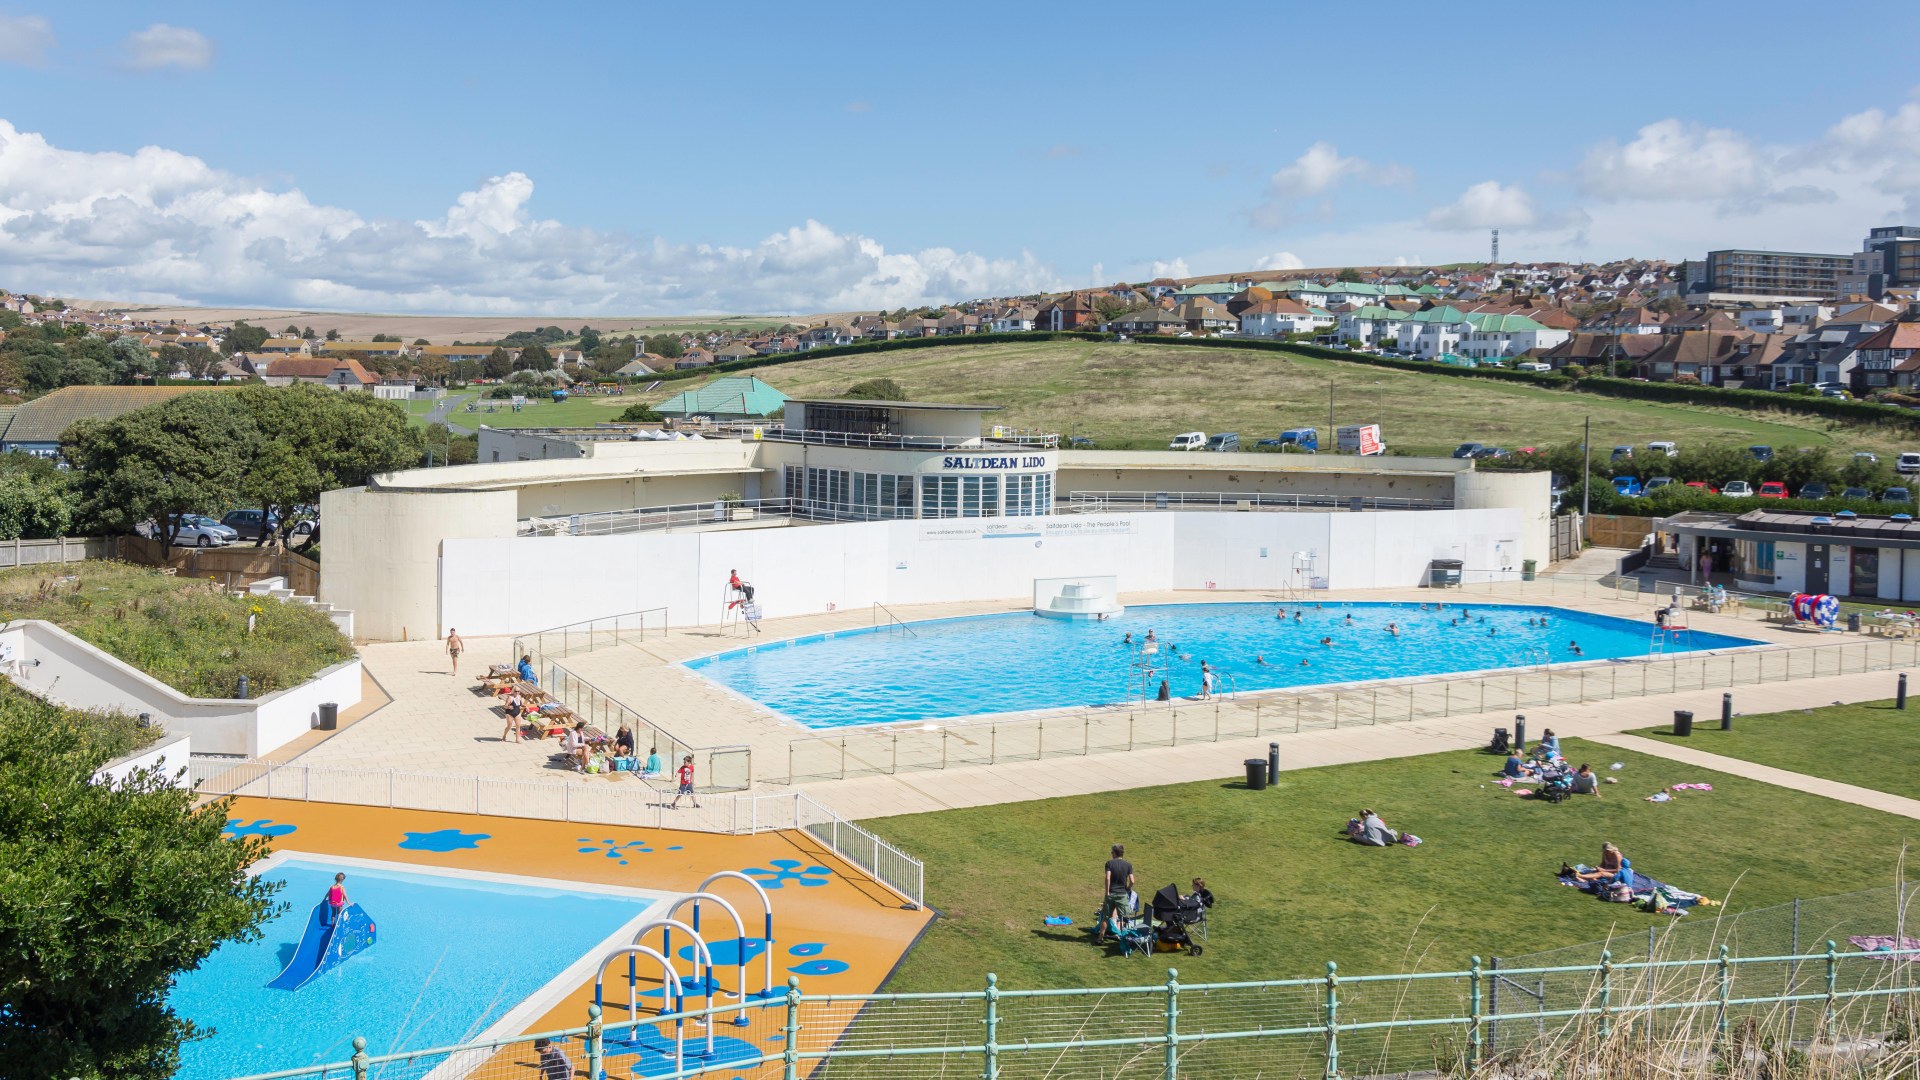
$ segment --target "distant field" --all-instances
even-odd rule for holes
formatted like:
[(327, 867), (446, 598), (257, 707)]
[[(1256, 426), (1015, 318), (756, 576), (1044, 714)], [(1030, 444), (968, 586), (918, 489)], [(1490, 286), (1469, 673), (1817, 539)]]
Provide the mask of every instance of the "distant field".
[[(1326, 446), (1330, 390), (1334, 425), (1381, 421), (1389, 447), (1419, 454), (1446, 453), (1465, 440), (1515, 448), (1579, 440), (1583, 420), (1591, 416), (1595, 446), (1667, 440), (1688, 444), (1816, 446), (1887, 453), (1915, 447), (1913, 437), (1893, 430), (1804, 416), (1609, 399), (1484, 380), (1408, 372), (1264, 352), (1073, 341), (1058, 341), (926, 349), (794, 362), (751, 372), (791, 396), (832, 396), (867, 378), (893, 378), (915, 399), (1004, 405), (994, 422), (1092, 437), (1102, 448), (1161, 448), (1174, 433), (1190, 430), (1239, 432), (1246, 444), (1296, 426), (1319, 426)], [(674, 382), (644, 399), (653, 402), (690, 387)]]

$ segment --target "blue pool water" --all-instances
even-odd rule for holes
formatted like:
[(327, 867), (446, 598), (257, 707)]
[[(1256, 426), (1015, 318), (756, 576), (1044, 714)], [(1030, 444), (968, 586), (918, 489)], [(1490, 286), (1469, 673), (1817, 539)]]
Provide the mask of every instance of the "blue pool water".
[[(1170, 680), (1175, 697), (1198, 694), (1203, 660), (1244, 691), (1517, 667), (1539, 664), (1644, 657), (1649, 654), (1653, 624), (1547, 607), (1468, 605), (1470, 624), (1455, 626), (1463, 606), (1449, 601), (1443, 610), (1422, 610), (1420, 603), (1194, 604), (1135, 607), (1107, 621), (1064, 621), (1021, 613), (915, 622), (910, 635), (895, 628), (808, 637), (696, 659), (686, 666), (812, 729), (1125, 702), (1134, 651), (1121, 643), (1129, 631), (1137, 642), (1151, 629), (1160, 643), (1178, 647)], [(1756, 645), (1754, 641), (1688, 630), (1663, 647), (1663, 653)], [(1386, 632), (1388, 623), (1398, 624), (1399, 637)]]
[(262, 874), (287, 885), (278, 895), (289, 910), (265, 926), (261, 941), (223, 944), (200, 968), (181, 977), (169, 997), (172, 1008), (215, 1036), (185, 1045), (178, 1080), (210, 1080), (348, 1059), (353, 1035), (366, 1036), (370, 1054), (442, 1046), (477, 1037), (481, 1032), (651, 905), (642, 898), (346, 866), (348, 894), (370, 914), (378, 929), (378, 943), (294, 992), (267, 988), (297, 943), (313, 903), (322, 898), (338, 868), (315, 857), (287, 858)]

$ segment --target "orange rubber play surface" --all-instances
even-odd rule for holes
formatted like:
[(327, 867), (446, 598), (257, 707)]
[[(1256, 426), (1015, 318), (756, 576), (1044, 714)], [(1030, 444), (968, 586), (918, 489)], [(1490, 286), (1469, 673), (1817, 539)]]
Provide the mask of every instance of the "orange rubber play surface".
[[(934, 916), (929, 910), (906, 910), (902, 898), (800, 831), (737, 836), (245, 797), (236, 799), (227, 816), (239, 832), (272, 833), (273, 849), (577, 882), (599, 883), (673, 894), (693, 893), (713, 871), (753, 869), (775, 908), (774, 980), (780, 986), (794, 973), (804, 994), (866, 994), (877, 990)], [(545, 1031), (584, 1025), (594, 993), (591, 978), (524, 1030)], [(761, 909), (752, 889), (737, 880), (722, 880), (711, 889), (738, 909), (751, 937), (760, 935)], [(436, 834), (452, 829), (473, 845), (443, 851), (399, 846), (411, 834)], [(782, 948), (794, 942), (824, 943), (824, 957), (845, 963), (844, 969), (809, 973), (808, 968), (839, 968), (836, 964), (807, 964)], [(625, 1016), (625, 965), (618, 962), (620, 990), (610, 969), (607, 1020), (614, 1023)], [(763, 960), (748, 963), (748, 990), (762, 990)], [(722, 963), (719, 979), (731, 989), (735, 973)], [(725, 916), (709, 907), (706, 918), (725, 922)], [(689, 978), (691, 965), (681, 963), (679, 974)], [(657, 986), (657, 968), (647, 983)], [(735, 936), (728, 921), (725, 938)]]

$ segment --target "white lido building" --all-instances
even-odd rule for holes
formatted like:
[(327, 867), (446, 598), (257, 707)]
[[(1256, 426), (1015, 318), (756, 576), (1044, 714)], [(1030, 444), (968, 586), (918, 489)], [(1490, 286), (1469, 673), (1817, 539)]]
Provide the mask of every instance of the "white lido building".
[(669, 434), (627, 427), (562, 430), (481, 430), (479, 464), (393, 473), (321, 497), (327, 537), (321, 599), (355, 611), (357, 633), (371, 640), (526, 632), (661, 607), (671, 626), (719, 622), (731, 570), (753, 583), (766, 618), (887, 604), (1025, 598), (1038, 577), (1112, 575), (1120, 590), (1363, 588), (1420, 584), (1433, 560), (1459, 560), (1469, 581), (1518, 572), (1524, 560), (1547, 558), (1549, 499), (1546, 473), (1476, 472), (1469, 460), (1231, 453), (1128, 452), (1060, 449), (1058, 436), (992, 426), (990, 405), (794, 399), (783, 422)]

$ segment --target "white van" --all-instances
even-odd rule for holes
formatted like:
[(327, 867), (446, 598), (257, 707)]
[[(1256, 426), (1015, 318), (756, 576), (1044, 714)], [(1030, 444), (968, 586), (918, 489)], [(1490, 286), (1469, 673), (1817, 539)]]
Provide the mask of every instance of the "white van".
[(1920, 452), (1903, 452), (1898, 455), (1895, 466), (1897, 473), (1908, 474), (1920, 473)]
[(1543, 362), (1523, 362), (1515, 364), (1515, 369), (1520, 371), (1537, 372), (1550, 372), (1552, 369), (1551, 365)]
[(1204, 450), (1207, 445), (1208, 435), (1204, 432), (1196, 431), (1176, 435), (1169, 444), (1169, 449), (1179, 451), (1193, 451)]

